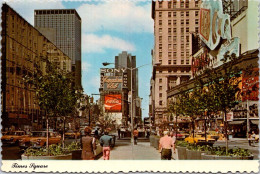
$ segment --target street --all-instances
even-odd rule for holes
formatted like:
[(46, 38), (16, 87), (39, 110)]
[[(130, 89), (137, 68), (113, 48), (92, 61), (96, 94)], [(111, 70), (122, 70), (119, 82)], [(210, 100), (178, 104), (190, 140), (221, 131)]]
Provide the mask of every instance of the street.
[[(110, 160), (160, 160), (160, 153), (154, 148), (150, 146), (150, 143), (148, 139), (139, 139), (137, 145), (132, 145), (130, 141), (130, 139), (124, 139), (118, 140), (117, 138), (115, 147), (111, 150), (110, 155)], [(102, 156), (97, 160), (103, 160)]]
[[(125, 139), (116, 140), (116, 144), (115, 146), (111, 151), (110, 156), (110, 160), (160, 160), (160, 154), (158, 150), (151, 146), (150, 145), (149, 139), (141, 138), (139, 138), (137, 145), (132, 145), (130, 141), (130, 138), (123, 138)], [(253, 147), (254, 146), (249, 146), (248, 141), (244, 138), (233, 138), (229, 140), (229, 148), (233, 148), (236, 147), (248, 149), (252, 152), (254, 156), (254, 160), (258, 160), (259, 158), (258, 154), (259, 154), (258, 144), (257, 144)], [(14, 160), (21, 159), (21, 155), (22, 153), (20, 150), (19, 146), (3, 146), (2, 149), (2, 159), (5, 160)], [(222, 141), (218, 140), (218, 141), (214, 143), (214, 146), (225, 146), (225, 141)], [(74, 141), (75, 141), (75, 139), (65, 139), (65, 144), (68, 144)], [(102, 155), (102, 154), (95, 159), (99, 160), (103, 160)], [(77, 139), (78, 142), (80, 140), (78, 139)]]

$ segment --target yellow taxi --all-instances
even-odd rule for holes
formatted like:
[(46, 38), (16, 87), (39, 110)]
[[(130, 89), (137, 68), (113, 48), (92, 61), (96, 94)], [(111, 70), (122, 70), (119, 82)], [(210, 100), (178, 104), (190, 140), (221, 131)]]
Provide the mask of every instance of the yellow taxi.
[[(19, 141), (19, 145), (21, 149), (25, 149), (31, 146), (36, 147), (34, 148), (39, 148), (45, 146), (46, 146), (47, 138), (47, 131), (32, 131), (30, 136), (23, 138)], [(61, 137), (58, 133), (54, 132), (49, 132), (49, 145), (53, 144), (57, 144), (61, 142)]]
[(194, 143), (197, 145), (211, 145), (211, 146), (215, 143), (215, 139), (211, 138), (208, 135), (207, 138), (207, 142), (205, 139), (205, 134), (201, 133), (198, 133), (194, 135), (194, 137), (193, 139), (193, 135), (191, 135), (183, 140), (191, 144), (195, 144)]
[(80, 132), (75, 132), (72, 130), (68, 130), (67, 133), (66, 131), (64, 136), (67, 138), (71, 138), (78, 139), (76, 138), (80, 137)]
[(19, 140), (27, 136), (25, 131), (9, 131), (11, 132), (6, 132), (1, 138), (3, 145), (17, 145), (19, 144)]

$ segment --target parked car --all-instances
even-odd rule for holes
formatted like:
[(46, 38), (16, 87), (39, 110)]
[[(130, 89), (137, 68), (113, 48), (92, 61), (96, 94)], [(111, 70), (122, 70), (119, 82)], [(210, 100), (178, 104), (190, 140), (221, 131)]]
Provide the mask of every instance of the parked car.
[(215, 139), (211, 138), (207, 136), (207, 142), (203, 133), (198, 133), (194, 135), (194, 137), (193, 139), (193, 135), (191, 135), (188, 137), (184, 139), (187, 142), (191, 144), (195, 144), (194, 143), (197, 145), (208, 145), (212, 146), (215, 142)]
[(17, 145), (19, 144), (19, 140), (27, 136), (25, 131), (9, 131), (11, 132), (6, 132), (1, 138), (3, 146), (4, 145)]
[[(23, 138), (19, 141), (19, 145), (21, 149), (25, 149), (31, 146), (36, 147), (34, 148), (39, 148), (45, 146), (46, 146), (47, 138), (47, 131), (32, 131), (30, 136)], [(54, 144), (56, 144), (60, 143), (61, 139), (61, 136), (56, 132), (49, 132), (49, 145)]]
[(80, 137), (80, 132), (75, 132), (72, 130), (67, 130), (69, 131), (65, 132), (65, 138), (71, 138), (78, 139), (76, 138)]

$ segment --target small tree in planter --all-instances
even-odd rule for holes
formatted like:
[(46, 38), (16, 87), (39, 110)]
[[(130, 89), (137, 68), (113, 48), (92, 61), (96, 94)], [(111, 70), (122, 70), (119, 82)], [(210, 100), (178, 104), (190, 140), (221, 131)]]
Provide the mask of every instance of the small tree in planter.
[(168, 112), (171, 116), (173, 114), (175, 115), (176, 123), (175, 132), (176, 130), (176, 139), (177, 137), (178, 128), (177, 123), (178, 117), (179, 115), (183, 115), (185, 113), (184, 109), (185, 111), (185, 107), (186, 101), (183, 99), (185, 99), (183, 95), (183, 92), (181, 92), (181, 94), (176, 97), (175, 101), (170, 101), (168, 105)]
[[(76, 93), (76, 90), (73, 85), (73, 81), (72, 74), (63, 72), (57, 68), (54, 64), (47, 60), (46, 61), (46, 75), (36, 69), (32, 77), (26, 76), (25, 75), (24, 80), (32, 85), (36, 92), (36, 97), (39, 105), (41, 109), (46, 111), (46, 118), (47, 136), (47, 140), (46, 144), (48, 150), (49, 147), (49, 118), (53, 118), (62, 117), (65, 121), (65, 117), (69, 117), (67, 116), (74, 111), (77, 101), (80, 96), (80, 93)], [(64, 135), (64, 130), (63, 133)]]
[[(217, 112), (218, 111), (222, 111), (224, 114), (224, 125), (226, 144), (226, 155), (228, 152), (228, 137), (227, 130), (228, 126), (227, 123), (227, 118), (226, 114), (233, 108), (238, 104), (238, 98), (240, 94), (239, 84), (241, 81), (239, 78), (241, 74), (240, 69), (236, 66), (235, 65), (237, 62), (238, 58), (233, 54), (231, 56), (226, 54), (224, 57), (223, 61), (223, 65), (220, 70), (219, 68), (218, 70), (214, 69), (208, 70), (207, 74), (208, 74), (207, 78), (208, 77), (210, 84), (211, 84), (209, 89), (212, 96), (213, 96), (212, 104)], [(228, 59), (229, 60), (231, 61), (227, 63)]]

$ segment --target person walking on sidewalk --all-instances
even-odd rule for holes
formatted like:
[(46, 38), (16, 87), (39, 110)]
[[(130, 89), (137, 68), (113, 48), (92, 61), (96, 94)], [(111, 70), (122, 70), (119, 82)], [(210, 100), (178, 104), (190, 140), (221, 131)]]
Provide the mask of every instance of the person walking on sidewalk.
[(174, 132), (170, 132), (170, 137), (172, 138), (173, 142), (173, 153), (176, 153), (175, 148), (176, 137), (174, 136)]
[(118, 139), (120, 139), (120, 137), (121, 131), (119, 126), (117, 130), (118, 132)]
[(95, 148), (96, 150), (96, 143), (95, 138), (90, 136), (91, 132), (91, 128), (90, 127), (86, 127), (84, 130), (85, 134), (86, 135), (81, 138), (82, 151), (82, 155), (81, 156), (83, 160), (94, 160), (95, 157), (94, 152)]
[(100, 140), (100, 144), (103, 148), (103, 159), (105, 160), (109, 160), (110, 156), (110, 153), (112, 141), (112, 137), (108, 135), (109, 131), (107, 130), (106, 129), (103, 136), (101, 136)]
[(138, 133), (139, 133), (137, 129), (136, 128), (133, 132), (134, 138), (134, 144), (137, 145)]
[(174, 146), (173, 139), (169, 136), (169, 132), (167, 131), (165, 131), (163, 132), (164, 136), (160, 138), (159, 143), (159, 148), (161, 151), (161, 160), (171, 160), (172, 153), (172, 149)]

